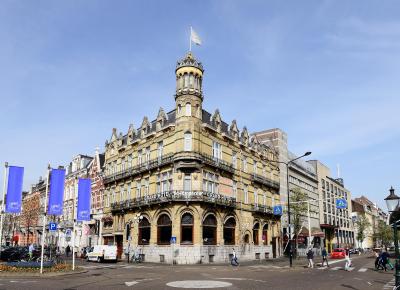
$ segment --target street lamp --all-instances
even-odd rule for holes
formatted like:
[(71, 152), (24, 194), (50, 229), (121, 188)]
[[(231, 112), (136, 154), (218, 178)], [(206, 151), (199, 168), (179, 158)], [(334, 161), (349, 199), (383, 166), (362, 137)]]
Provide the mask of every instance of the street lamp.
[(398, 259), (399, 255), (398, 238), (397, 231), (398, 223), (400, 220), (400, 209), (399, 205), (400, 199), (394, 192), (393, 186), (392, 188), (391, 186), (389, 196), (385, 198), (389, 213), (391, 213), (390, 216), (389, 223), (393, 226), (394, 232), (395, 257), (395, 285), (398, 286), (400, 285), (400, 278), (399, 263)]
[[(289, 179), (289, 165), (293, 162), (303, 157), (308, 156), (313, 152), (308, 151), (307, 152), (303, 154), (303, 155), (296, 158), (292, 159), (287, 162), (281, 161), (277, 161), (269, 160), (270, 162), (281, 163), (286, 165), (287, 181), (287, 204), (288, 210), (287, 208), (288, 216), (288, 222), (289, 240), (288, 238), (289, 246), (289, 257), (290, 267), (292, 267), (293, 259), (293, 251), (291, 235), (291, 228), (290, 209), (290, 198)], [(310, 228), (309, 231), (311, 230)]]

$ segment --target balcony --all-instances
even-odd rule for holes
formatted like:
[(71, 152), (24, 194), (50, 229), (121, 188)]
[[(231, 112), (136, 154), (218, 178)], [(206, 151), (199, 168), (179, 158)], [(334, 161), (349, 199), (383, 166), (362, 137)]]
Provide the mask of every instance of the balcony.
[(111, 207), (113, 212), (116, 212), (124, 210), (131, 210), (145, 206), (157, 205), (165, 203), (176, 202), (200, 202), (234, 208), (236, 207), (236, 199), (232, 197), (214, 193), (199, 191), (169, 191), (151, 195), (145, 196), (125, 201), (112, 203)]
[(251, 206), (251, 210), (254, 212), (264, 213), (273, 214), (273, 210), (272, 207), (259, 204), (252, 204)]
[(144, 172), (159, 168), (160, 167), (169, 164), (173, 162), (173, 153), (172, 153), (164, 155), (162, 158), (157, 158), (132, 167), (126, 169), (110, 175), (106, 175), (104, 179), (104, 184), (106, 184), (123, 179), (131, 177)]
[(252, 176), (252, 180), (253, 182), (261, 184), (269, 187), (275, 189), (279, 190), (280, 186), (279, 182), (274, 181), (268, 178), (267, 178), (260, 175), (254, 174)]
[(210, 166), (215, 167), (222, 170), (232, 174), (236, 171), (235, 170), (232, 164), (221, 159), (214, 157), (210, 155), (205, 154), (201, 154), (201, 156), (202, 162)]

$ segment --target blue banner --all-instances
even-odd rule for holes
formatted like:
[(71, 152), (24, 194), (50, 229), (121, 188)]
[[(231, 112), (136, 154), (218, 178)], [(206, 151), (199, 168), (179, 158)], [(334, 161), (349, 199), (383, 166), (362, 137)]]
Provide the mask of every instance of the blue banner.
[(274, 206), (273, 209), (273, 214), (276, 215), (282, 215), (283, 213), (283, 211), (282, 206)]
[(13, 166), (9, 166), (8, 179), (8, 183), (6, 197), (6, 205), (5, 212), (10, 213), (21, 213), (22, 197), (23, 177), (24, 171), (24, 167)]
[(347, 201), (344, 199), (337, 199), (336, 202), (336, 208), (339, 209), (343, 209), (347, 208)]
[(78, 181), (78, 194), (77, 215), (77, 221), (90, 221), (90, 212), (91, 190), (91, 180), (89, 179), (81, 179), (81, 177)]
[(52, 169), (51, 173), (49, 197), (48, 212), (49, 215), (62, 215), (63, 213), (63, 201), (64, 191), (65, 173), (65, 169)]

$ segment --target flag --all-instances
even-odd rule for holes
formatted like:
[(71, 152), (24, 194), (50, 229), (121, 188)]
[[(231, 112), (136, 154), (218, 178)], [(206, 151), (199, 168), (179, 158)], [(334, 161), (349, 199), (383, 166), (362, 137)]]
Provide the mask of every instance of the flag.
[(90, 221), (90, 211), (91, 189), (91, 180), (89, 179), (84, 179), (80, 178), (78, 181), (78, 194), (77, 215), (77, 221)]
[(48, 210), (48, 214), (51, 215), (62, 215), (63, 213), (63, 199), (64, 191), (65, 173), (65, 169), (52, 169), (51, 174), (49, 198)]
[(23, 180), (24, 168), (16, 166), (9, 166), (8, 179), (7, 193), (6, 198), (6, 205), (5, 212), (10, 213), (20, 213), (22, 204), (22, 192)]
[(199, 45), (203, 44), (202, 43), (202, 42), (198, 34), (191, 28), (191, 41), (196, 44)]

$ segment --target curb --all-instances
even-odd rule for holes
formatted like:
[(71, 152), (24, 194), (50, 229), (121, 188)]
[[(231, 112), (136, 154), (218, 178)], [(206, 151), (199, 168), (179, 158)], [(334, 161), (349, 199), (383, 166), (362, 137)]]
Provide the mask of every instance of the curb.
[(29, 278), (33, 277), (38, 278), (43, 278), (52, 277), (65, 276), (79, 274), (87, 273), (89, 271), (87, 270), (79, 270), (81, 271), (59, 272), (50, 272), (42, 274), (38, 273), (27, 273), (21, 272), (19, 276), (18, 274), (11, 272), (0, 272), (0, 278), (4, 277), (11, 278)]

